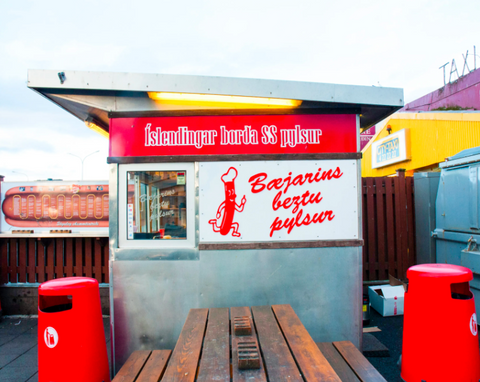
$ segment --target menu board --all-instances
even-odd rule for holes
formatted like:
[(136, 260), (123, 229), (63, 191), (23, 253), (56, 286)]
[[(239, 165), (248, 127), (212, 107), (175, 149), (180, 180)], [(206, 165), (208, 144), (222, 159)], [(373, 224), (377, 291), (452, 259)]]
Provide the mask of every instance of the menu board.
[(107, 180), (98, 182), (29, 182), (15, 183), (3, 182), (1, 189), (1, 210), (0, 231), (4, 233), (16, 230), (34, 229), (35, 232), (48, 231), (54, 229), (69, 229), (73, 232), (102, 230), (107, 232), (109, 219), (109, 188)]

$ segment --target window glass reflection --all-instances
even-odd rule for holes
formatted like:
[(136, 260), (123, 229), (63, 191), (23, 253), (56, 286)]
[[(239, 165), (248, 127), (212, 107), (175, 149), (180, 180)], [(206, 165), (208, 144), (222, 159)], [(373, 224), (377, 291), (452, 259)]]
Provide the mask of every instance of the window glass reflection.
[(186, 170), (176, 171), (127, 171), (128, 195), (127, 204), (127, 239), (131, 240), (162, 239), (160, 240), (186, 239)]

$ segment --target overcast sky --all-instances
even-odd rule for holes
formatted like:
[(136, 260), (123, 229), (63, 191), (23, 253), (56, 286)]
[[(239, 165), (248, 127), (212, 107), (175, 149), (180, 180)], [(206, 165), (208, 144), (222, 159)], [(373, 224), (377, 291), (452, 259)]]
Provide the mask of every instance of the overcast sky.
[(81, 161), (68, 153), (82, 157), (100, 150), (85, 160), (84, 179), (108, 180), (107, 152), (108, 140), (89, 130), (82, 122), (26, 87), (27, 69), (79, 70), (206, 75), (290, 80), (404, 88), (406, 103), (443, 86), (442, 65), (455, 59), (460, 73), (463, 68), (463, 54), (469, 51), (469, 67), (473, 70), (473, 45), (480, 52), (479, 26), (480, 0), (462, 2), (441, 0), (389, 1), (262, 0), (224, 1), (213, 0), (165, 1), (82, 0), (77, 2), (49, 0), (37, 1), (0, 0), (0, 175), (6, 175), (6, 181), (20, 181), (53, 178), (76, 180), (81, 178)]

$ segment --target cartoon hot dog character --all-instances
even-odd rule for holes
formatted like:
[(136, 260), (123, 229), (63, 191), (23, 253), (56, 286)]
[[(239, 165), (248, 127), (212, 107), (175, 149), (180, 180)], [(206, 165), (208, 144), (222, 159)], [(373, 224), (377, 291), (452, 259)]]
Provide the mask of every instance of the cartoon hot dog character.
[[(235, 180), (238, 174), (236, 169), (234, 167), (230, 167), (227, 173), (223, 174), (221, 178), (224, 184), (225, 196), (225, 200), (220, 205), (217, 210), (216, 219), (209, 220), (209, 222), (212, 226), (214, 232), (220, 232), (221, 235), (227, 235), (233, 229), (232, 236), (236, 237), (240, 237), (239, 228), (239, 223), (233, 221), (235, 211), (242, 212), (247, 201), (244, 195), (240, 205), (236, 204)], [(220, 220), (220, 226), (217, 225)]]
[(2, 206), (2, 210), (5, 216), (5, 221), (13, 227), (30, 227), (34, 226), (45, 227), (73, 226), (88, 227), (108, 227), (109, 209), (108, 185), (57, 185), (42, 186), (22, 186), (9, 189), (5, 194), (5, 199)]

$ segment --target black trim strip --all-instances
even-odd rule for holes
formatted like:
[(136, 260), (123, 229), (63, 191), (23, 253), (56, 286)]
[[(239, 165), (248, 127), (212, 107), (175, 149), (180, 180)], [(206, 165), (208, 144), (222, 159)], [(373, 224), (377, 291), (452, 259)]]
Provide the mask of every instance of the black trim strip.
[(199, 250), (239, 250), (262, 249), (303, 248), (316, 248), (339, 247), (360, 247), (364, 245), (364, 241), (361, 239), (357, 240), (333, 240), (311, 241), (277, 242), (261, 242), (239, 243), (199, 243)]
[(108, 114), (109, 118), (131, 118), (154, 117), (173, 117), (196, 116), (214, 116), (249, 115), (282, 115), (305, 114), (361, 114), (361, 107), (353, 107), (340, 107), (334, 108), (330, 107), (326, 108), (299, 108), (277, 109), (247, 109), (241, 110), (237, 109), (211, 110), (207, 110), (203, 109), (199, 110), (170, 110), (162, 111), (158, 110), (136, 111), (127, 111), (123, 112), (117, 111), (110, 111)]

